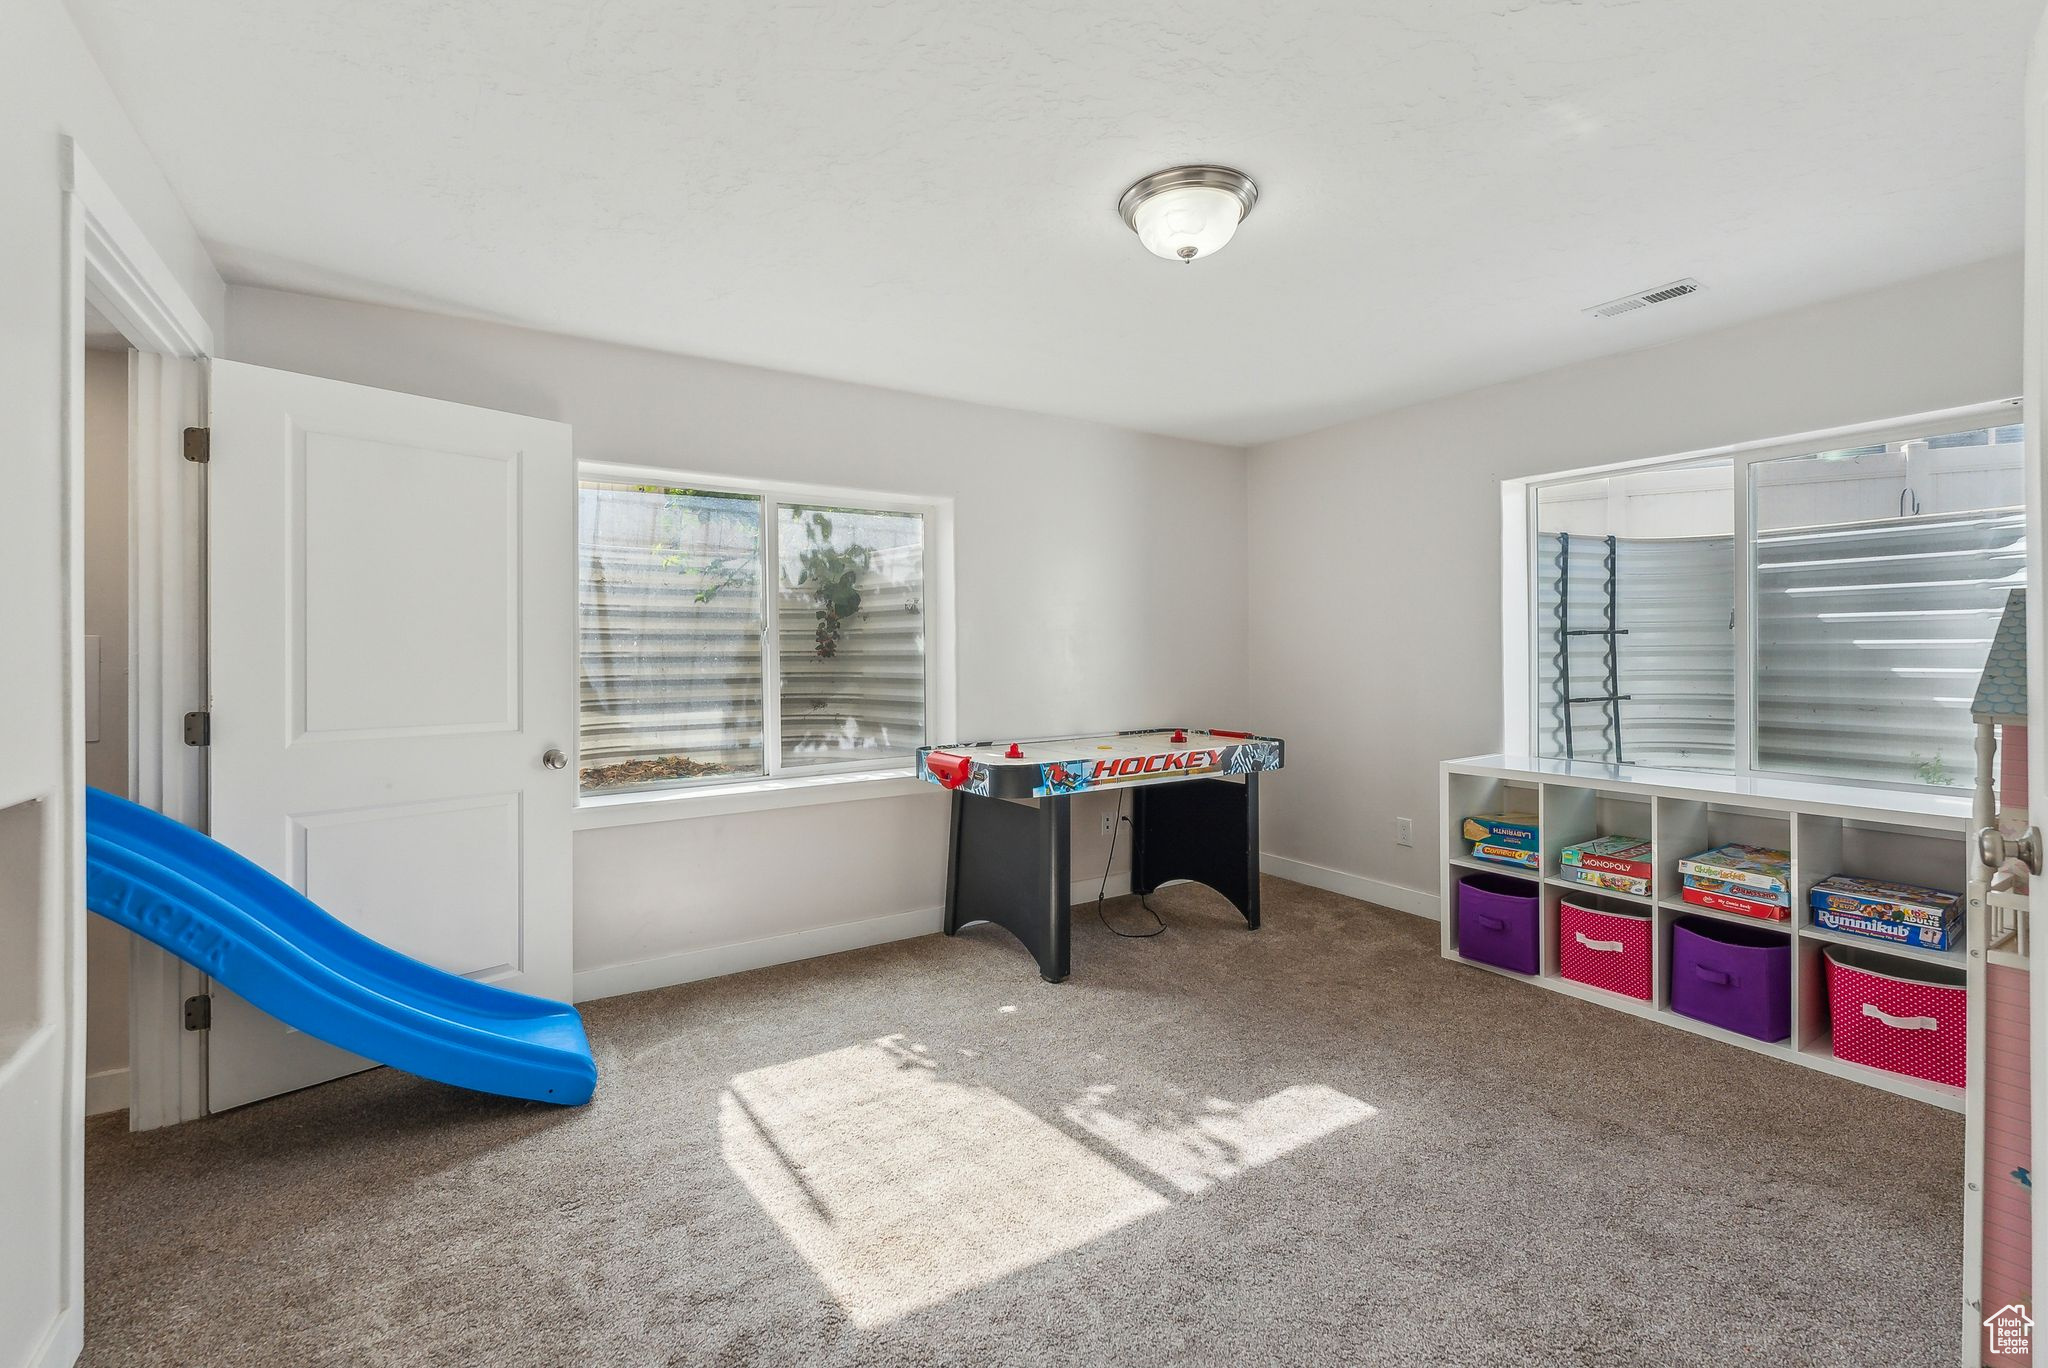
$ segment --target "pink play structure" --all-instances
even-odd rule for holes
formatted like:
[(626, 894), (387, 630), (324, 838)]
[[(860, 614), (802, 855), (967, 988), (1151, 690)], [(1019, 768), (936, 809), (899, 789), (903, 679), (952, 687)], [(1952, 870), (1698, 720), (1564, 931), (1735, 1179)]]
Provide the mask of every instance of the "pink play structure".
[(1971, 971), (1982, 990), (1971, 994), (1966, 1146), (1965, 1296), (1970, 1316), (1963, 1362), (1987, 1365), (2028, 1364), (2030, 1352), (1995, 1349), (1986, 1319), (2031, 1314), (2030, 938), (2028, 869), (2017, 856), (2017, 846), (2029, 829), (2027, 754), (2024, 590), (2010, 594), (1973, 705), (1978, 769), (1969, 896)]

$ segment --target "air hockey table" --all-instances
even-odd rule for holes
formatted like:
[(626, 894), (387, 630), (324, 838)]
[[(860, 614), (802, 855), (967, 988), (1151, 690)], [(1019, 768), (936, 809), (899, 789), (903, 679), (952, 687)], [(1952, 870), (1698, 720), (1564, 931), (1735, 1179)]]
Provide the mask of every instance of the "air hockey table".
[(1201, 882), (1223, 895), (1243, 914), (1250, 930), (1259, 927), (1258, 783), (1260, 774), (1283, 767), (1284, 744), (1275, 738), (1217, 729), (1165, 728), (1043, 740), (975, 742), (919, 749), (916, 772), (952, 794), (944, 929), (948, 935), (983, 921), (1007, 928), (1033, 953), (1046, 982), (1063, 982), (1070, 969), (1070, 801), (1075, 794), (1131, 788), (1132, 891), (1145, 894), (1174, 879)]

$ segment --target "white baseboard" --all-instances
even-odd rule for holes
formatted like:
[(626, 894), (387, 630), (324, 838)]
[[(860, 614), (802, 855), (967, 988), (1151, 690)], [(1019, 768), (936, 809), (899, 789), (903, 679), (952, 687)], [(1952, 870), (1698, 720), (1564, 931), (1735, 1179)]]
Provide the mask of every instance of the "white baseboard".
[(1071, 890), (1070, 904), (1074, 906), (1092, 905), (1098, 897), (1113, 898), (1130, 894), (1130, 875), (1126, 869), (1110, 873), (1105, 889), (1099, 870), (1095, 877), (1074, 883)]
[[(575, 972), (572, 989), (575, 1002), (581, 1002), (645, 991), (936, 933), (943, 929), (943, 908), (926, 908)], [(1069, 897), (1075, 905), (1092, 904), (1101, 888), (1100, 877), (1073, 884)], [(1114, 897), (1129, 893), (1129, 873), (1120, 870), (1109, 877), (1106, 896)]]
[(130, 1106), (130, 1070), (126, 1066), (89, 1073), (86, 1077), (84, 1093), (85, 1113), (89, 1116), (124, 1110)]
[(1263, 852), (1261, 856), (1261, 870), (1272, 875), (1433, 920), (1440, 919), (1440, 898), (1437, 894)]

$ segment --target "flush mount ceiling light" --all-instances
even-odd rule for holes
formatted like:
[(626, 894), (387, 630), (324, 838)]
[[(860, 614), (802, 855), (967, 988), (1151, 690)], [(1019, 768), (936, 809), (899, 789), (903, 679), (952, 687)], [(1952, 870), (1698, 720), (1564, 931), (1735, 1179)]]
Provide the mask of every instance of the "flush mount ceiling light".
[(1140, 179), (1123, 193), (1117, 209), (1148, 251), (1164, 259), (1188, 262), (1213, 254), (1227, 244), (1257, 201), (1258, 189), (1250, 178), (1236, 169), (1211, 165), (1190, 165), (1166, 169)]

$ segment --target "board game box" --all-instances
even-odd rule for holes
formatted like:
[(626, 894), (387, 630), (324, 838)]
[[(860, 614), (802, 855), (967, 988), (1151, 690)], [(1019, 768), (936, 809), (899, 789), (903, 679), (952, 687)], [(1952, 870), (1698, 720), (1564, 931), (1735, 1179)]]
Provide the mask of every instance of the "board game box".
[(1931, 926), (1878, 916), (1859, 915), (1815, 904), (1812, 913), (1814, 924), (1824, 929), (1843, 932), (1874, 940), (1938, 950), (1948, 949), (1958, 941), (1962, 927), (1960, 913), (1952, 920), (1940, 926)]
[(1622, 875), (1647, 881), (1652, 875), (1652, 845), (1647, 839), (1625, 835), (1609, 835), (1567, 846), (1560, 854), (1561, 864), (1590, 870)]
[(1814, 884), (1808, 900), (1816, 915), (1824, 910), (1840, 915), (1897, 922), (1937, 930), (1950, 926), (1962, 910), (1962, 898), (1953, 892), (1891, 881), (1859, 878), (1836, 874)]
[(1681, 890), (1682, 901), (1713, 910), (1733, 913), (1762, 920), (1788, 920), (1790, 915), (1789, 905), (1754, 899), (1720, 890), (1695, 886), (1689, 881)]
[(1531, 814), (1508, 813), (1466, 817), (1463, 827), (1464, 838), (1474, 843), (1527, 851), (1538, 850), (1538, 818)]
[(1480, 860), (1534, 870), (1540, 868), (1540, 854), (1534, 849), (1527, 850), (1487, 843), (1475, 843), (1472, 848), (1473, 857)]
[(1689, 885), (1713, 891), (1727, 891), (1738, 896), (1789, 904), (1790, 852), (1738, 844), (1728, 844), (1679, 860), (1678, 869)]
[(1688, 891), (1712, 894), (1789, 910), (1790, 902), (1789, 897), (1779, 897), (1763, 889), (1697, 874), (1687, 874), (1681, 878), (1681, 894)]
[(1650, 882), (1648, 878), (1608, 872), (1592, 868), (1567, 865), (1560, 869), (1559, 874), (1562, 879), (1591, 888), (1645, 896), (1649, 894)]

